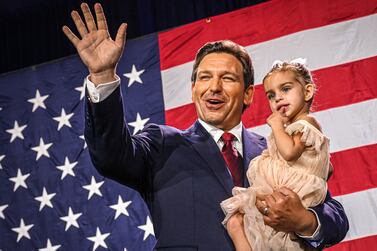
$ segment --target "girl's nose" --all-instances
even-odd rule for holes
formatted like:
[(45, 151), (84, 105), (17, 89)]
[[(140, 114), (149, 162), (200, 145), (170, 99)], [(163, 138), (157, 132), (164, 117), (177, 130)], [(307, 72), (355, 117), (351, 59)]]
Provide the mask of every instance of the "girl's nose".
[(277, 93), (275, 95), (275, 102), (278, 102), (282, 100), (283, 98), (281, 94)]

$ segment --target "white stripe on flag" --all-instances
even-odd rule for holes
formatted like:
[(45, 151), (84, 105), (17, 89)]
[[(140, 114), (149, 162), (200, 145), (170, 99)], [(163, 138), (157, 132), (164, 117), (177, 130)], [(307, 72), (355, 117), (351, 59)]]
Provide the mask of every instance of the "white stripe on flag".
[[(330, 150), (332, 153), (358, 147), (377, 143), (377, 99), (370, 100), (349, 105), (321, 111), (312, 114), (320, 121), (324, 134), (330, 138)], [(270, 127), (266, 124), (248, 129), (263, 136), (268, 136), (271, 132)]]
[(365, 237), (375, 235), (377, 235), (377, 212), (376, 208), (377, 198), (377, 188), (371, 189), (340, 196), (333, 197), (337, 200), (342, 204), (349, 219), (350, 229), (343, 241), (346, 241)]
[(247, 47), (248, 51), (252, 57), (255, 67), (255, 83), (261, 83), (264, 76), (270, 69), (274, 60), (278, 59), (285, 60), (289, 60), (300, 57), (306, 58), (311, 70), (316, 70), (338, 65), (370, 57), (377, 55), (377, 48), (376, 44), (377, 32), (377, 14), (360, 18), (325, 26), (319, 28), (302, 31), (265, 42)]
[[(254, 63), (256, 83), (260, 84), (264, 75), (269, 69), (272, 63), (276, 59), (291, 59), (297, 57), (303, 57), (308, 59), (308, 64), (312, 70), (321, 69), (362, 59), (375, 56), (377, 55), (376, 37), (377, 37), (377, 14), (360, 18), (299, 32), (261, 43), (252, 45), (246, 47), (252, 57)], [(192, 103), (191, 98), (191, 88), (190, 77), (192, 71), (193, 61), (174, 67), (161, 71), (162, 78), (165, 109), (168, 110)]]

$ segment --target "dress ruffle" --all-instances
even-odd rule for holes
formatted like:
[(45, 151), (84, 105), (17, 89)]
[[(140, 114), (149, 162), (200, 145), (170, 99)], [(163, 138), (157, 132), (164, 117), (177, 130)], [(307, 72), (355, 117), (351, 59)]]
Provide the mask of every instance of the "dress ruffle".
[(313, 146), (316, 151), (318, 152), (320, 151), (324, 141), (326, 137), (321, 133), (318, 129), (308, 122), (304, 120), (299, 120), (291, 124), (286, 127), (285, 131), (290, 135), (297, 133), (302, 133), (301, 140), (301, 142), (305, 143), (306, 146)]

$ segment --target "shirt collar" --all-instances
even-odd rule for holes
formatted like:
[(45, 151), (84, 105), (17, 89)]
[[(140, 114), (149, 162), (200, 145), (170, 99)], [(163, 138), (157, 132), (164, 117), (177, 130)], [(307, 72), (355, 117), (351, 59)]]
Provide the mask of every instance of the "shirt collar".
[[(207, 123), (200, 119), (198, 119), (199, 122), (212, 137), (216, 143), (219, 142), (220, 139), (224, 131), (214, 126)], [(228, 132), (233, 134), (238, 142), (242, 143), (242, 126), (243, 128), (242, 120), (241, 122), (230, 130)]]

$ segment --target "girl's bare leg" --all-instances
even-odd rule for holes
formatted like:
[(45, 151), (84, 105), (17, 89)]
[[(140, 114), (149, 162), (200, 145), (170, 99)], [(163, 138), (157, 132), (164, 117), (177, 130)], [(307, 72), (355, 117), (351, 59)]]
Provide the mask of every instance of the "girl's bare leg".
[(237, 213), (230, 218), (227, 223), (227, 229), (228, 233), (232, 240), (237, 251), (252, 251), (252, 249), (247, 239), (244, 231), (243, 214), (239, 213)]

